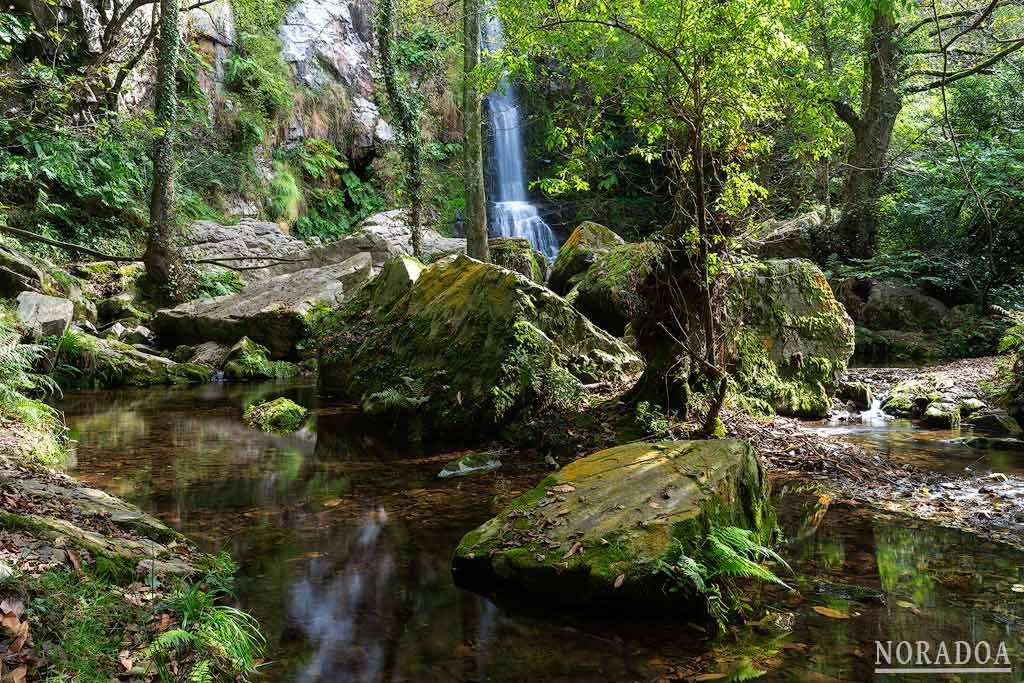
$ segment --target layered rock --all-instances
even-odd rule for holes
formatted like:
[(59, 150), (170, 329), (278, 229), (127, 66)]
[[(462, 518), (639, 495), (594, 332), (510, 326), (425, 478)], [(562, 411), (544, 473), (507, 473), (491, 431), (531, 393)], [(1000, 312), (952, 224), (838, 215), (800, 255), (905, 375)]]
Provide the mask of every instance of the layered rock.
[(189, 302), (173, 308), (158, 311), (151, 322), (163, 347), (214, 341), (230, 345), (243, 337), (247, 337), (268, 348), (274, 358), (283, 358), (295, 354), (295, 344), (310, 333), (305, 315), (316, 305), (335, 306), (359, 290), (372, 274), (372, 259), (369, 253), (360, 253), (340, 263), (317, 268), (310, 268), (274, 277), (251, 284), (236, 294)]
[(74, 317), (74, 304), (68, 299), (53, 297), (27, 291), (20, 293), (17, 297), (17, 315), (22, 326), (29, 331), (30, 338), (38, 339), (47, 336), (60, 336), (68, 329)]
[(635, 443), (607, 449), (573, 462), (509, 504), (501, 514), (465, 535), (454, 554), (455, 581), (473, 587), (507, 587), (522, 595), (586, 604), (624, 603), (634, 607), (676, 608), (679, 601), (694, 597), (665, 591), (667, 577), (657, 570), (658, 562), (677, 560), (680, 551), (692, 557), (712, 527), (734, 526), (750, 530), (764, 543), (774, 529), (774, 515), (768, 503), (768, 486), (764, 471), (749, 444), (735, 440)]
[(837, 302), (825, 277), (813, 263), (799, 259), (753, 262), (740, 268), (730, 290), (729, 319), (741, 322), (731, 333), (731, 370), (744, 395), (763, 401), (779, 414), (803, 417), (823, 417), (829, 413), (831, 397), (854, 350), (854, 324), (842, 306)]
[(596, 261), (598, 256), (607, 252), (615, 247), (625, 244), (624, 240), (610, 229), (597, 223), (586, 221), (577, 227), (562, 246), (556, 259), (552, 266), (548, 285), (555, 293), (566, 295), (576, 283), (581, 275)]
[(396, 259), (361, 293), (335, 316), (320, 345), (320, 387), (358, 400), (382, 392), (396, 392), (418, 406), (418, 412), (445, 424), (479, 432), (507, 422), (544, 392), (540, 383), (557, 380), (566, 389), (590, 382), (620, 379), (640, 369), (640, 360), (620, 342), (601, 331), (558, 296), (517, 273), (463, 256), (452, 256), (418, 271), (405, 259)]

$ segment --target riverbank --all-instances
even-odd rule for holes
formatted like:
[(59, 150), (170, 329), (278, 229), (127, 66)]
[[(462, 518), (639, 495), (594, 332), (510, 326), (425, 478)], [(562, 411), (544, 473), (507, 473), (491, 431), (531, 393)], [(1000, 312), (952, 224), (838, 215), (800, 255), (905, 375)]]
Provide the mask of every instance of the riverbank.
[(150, 681), (161, 671), (184, 675), (228, 676), (230, 680), (244, 680), (255, 672), (261, 658), (263, 638), (254, 619), (230, 606), (235, 565), (229, 556), (203, 554), (190, 540), (136, 507), (41, 464), (24, 460), (24, 449), (7, 450), (7, 441), (0, 455), (0, 642), (3, 680)]

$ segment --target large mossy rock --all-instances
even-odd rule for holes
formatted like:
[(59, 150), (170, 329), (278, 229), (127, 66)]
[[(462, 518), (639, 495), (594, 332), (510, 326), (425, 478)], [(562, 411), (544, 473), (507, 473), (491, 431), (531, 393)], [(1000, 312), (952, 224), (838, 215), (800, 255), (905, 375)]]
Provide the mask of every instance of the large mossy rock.
[(582, 313), (598, 326), (616, 336), (622, 336), (628, 323), (644, 313), (646, 306), (640, 289), (660, 263), (664, 253), (664, 246), (653, 242), (641, 242), (616, 246), (596, 256), (596, 260), (579, 278), (578, 283), (566, 298)]
[(269, 379), (282, 379), (292, 377), (299, 373), (299, 366), (286, 361), (271, 361), (269, 357), (269, 349), (251, 340), (247, 337), (243, 337), (226, 352), (223, 363), (224, 377), (229, 380), (246, 381)]
[(922, 416), (931, 404), (956, 404), (955, 382), (950, 378), (938, 373), (932, 373), (898, 383), (890, 389), (882, 405), (882, 409), (887, 413), (899, 417), (909, 417), (916, 418)]
[(531, 596), (583, 604), (604, 604), (609, 601), (633, 607), (668, 608), (679, 594), (664, 592), (665, 576), (657, 571), (656, 564), (681, 550), (691, 556), (713, 527), (732, 526), (753, 530), (759, 540), (766, 543), (776, 524), (769, 502), (767, 479), (755, 453), (747, 443), (736, 440), (631, 443), (601, 451), (573, 462), (512, 502), (502, 513), (464, 536), (454, 555), (454, 576), (459, 583), (476, 588), (506, 587)]
[(740, 267), (730, 291), (730, 320), (741, 322), (733, 329), (731, 370), (744, 396), (764, 402), (781, 415), (815, 418), (827, 415), (831, 405), (831, 397), (854, 350), (854, 323), (837, 301), (823, 273), (811, 262), (799, 259), (757, 261)]
[(463, 256), (445, 258), (419, 271), (416, 263), (405, 257), (389, 262), (382, 271), (356, 298), (344, 305), (325, 327), (319, 362), (321, 389), (358, 400), (386, 391), (407, 392), (411, 386), (423, 387), (424, 396), (405, 396), (421, 414), (433, 418), (439, 429), (457, 426), (475, 433), (509, 422), (542, 391), (537, 382), (555, 381), (563, 389), (579, 389), (582, 383), (621, 379), (639, 370), (642, 362), (622, 343), (598, 329), (560, 297), (515, 272)]
[(335, 306), (359, 290), (372, 275), (372, 257), (363, 252), (335, 265), (301, 270), (253, 283), (236, 294), (189, 302), (173, 308), (158, 311), (151, 322), (161, 344), (169, 349), (182, 344), (193, 345), (209, 341), (231, 344), (244, 336), (268, 348), (272, 357), (282, 358), (294, 355), (296, 344), (308, 336), (310, 331), (306, 315), (316, 305)]
[(581, 275), (596, 261), (599, 255), (625, 243), (621, 237), (607, 227), (587, 220), (577, 227), (562, 246), (556, 259), (552, 266), (548, 286), (557, 293), (565, 295), (573, 288)]
[(489, 239), (489, 252), (492, 263), (514, 271), (526, 277), (539, 284), (544, 284), (548, 276), (549, 266), (547, 259), (540, 252), (535, 249), (527, 239), (523, 238), (498, 237)]
[(58, 380), (63, 387), (109, 388), (128, 386), (147, 386), (168, 384), (208, 383), (212, 377), (212, 371), (208, 366), (191, 363), (179, 363), (163, 357), (142, 352), (127, 344), (111, 339), (100, 339), (77, 333), (73, 347), (67, 347), (62, 342), (61, 353), (61, 363), (69, 369), (59, 374)]
[(243, 418), (246, 423), (267, 432), (285, 434), (293, 432), (302, 427), (308, 417), (308, 410), (285, 397), (280, 397), (271, 401), (256, 403), (252, 404), (246, 408)]

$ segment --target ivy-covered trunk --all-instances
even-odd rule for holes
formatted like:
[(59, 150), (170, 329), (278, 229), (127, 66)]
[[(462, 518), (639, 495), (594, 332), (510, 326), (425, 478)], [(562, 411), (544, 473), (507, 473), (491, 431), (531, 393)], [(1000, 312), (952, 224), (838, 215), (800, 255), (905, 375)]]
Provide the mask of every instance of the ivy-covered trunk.
[(174, 154), (174, 131), (176, 120), (176, 74), (180, 39), (178, 27), (179, 0), (160, 0), (160, 36), (158, 50), (156, 94), (154, 117), (157, 131), (152, 150), (153, 182), (150, 204), (150, 222), (144, 259), (147, 277), (157, 295), (164, 298), (174, 298), (174, 271), (180, 266), (174, 243), (176, 224), (174, 180), (176, 165)]
[(861, 110), (859, 115), (848, 107), (837, 105), (837, 114), (853, 130), (854, 142), (847, 161), (848, 171), (842, 195), (843, 214), (836, 228), (837, 243), (834, 247), (842, 258), (866, 258), (873, 255), (877, 246), (879, 221), (878, 204), (886, 171), (887, 159), (895, 122), (902, 106), (898, 85), (898, 50), (895, 22), (887, 12), (876, 11), (868, 34), (865, 39), (866, 60)]
[(419, 128), (419, 104), (406, 87), (399, 83), (394, 42), (395, 36), (395, 0), (380, 0), (377, 31), (381, 65), (387, 96), (399, 128), (399, 141), (407, 165), (405, 184), (411, 207), (410, 214), (412, 251), (416, 258), (423, 260), (421, 224), (422, 202), (422, 140)]
[(479, 63), (480, 55), (480, 18), (482, 9), (479, 0), (464, 0), (464, 65), (463, 98), (464, 168), (465, 196), (465, 223), (468, 255), (480, 261), (489, 262), (486, 204), (482, 154), (482, 126), (480, 93), (473, 80), (473, 73)]

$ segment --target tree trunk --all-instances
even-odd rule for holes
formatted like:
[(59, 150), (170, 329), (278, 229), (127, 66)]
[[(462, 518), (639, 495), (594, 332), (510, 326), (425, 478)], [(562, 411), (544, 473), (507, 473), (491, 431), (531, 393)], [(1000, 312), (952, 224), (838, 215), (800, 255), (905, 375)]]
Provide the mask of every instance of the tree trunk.
[(473, 81), (473, 73), (480, 61), (480, 21), (481, 11), (480, 0), (464, 0), (464, 67), (463, 101), (464, 164), (465, 200), (465, 224), (468, 255), (481, 261), (489, 262), (486, 201), (482, 155), (481, 97)]
[(174, 180), (176, 165), (173, 146), (176, 117), (176, 72), (180, 40), (178, 28), (179, 0), (160, 0), (160, 33), (158, 53), (156, 95), (154, 117), (158, 132), (152, 149), (153, 173), (153, 184), (150, 202), (150, 222), (144, 259), (147, 277), (157, 295), (166, 298), (173, 298), (175, 288), (173, 284), (175, 271), (181, 263), (175, 249), (174, 240), (176, 229)]
[(411, 206), (410, 217), (412, 251), (417, 259), (423, 260), (421, 223), (422, 203), (422, 143), (419, 127), (419, 107), (410, 93), (398, 83), (397, 62), (394, 45), (395, 29), (395, 17), (394, 0), (381, 0), (379, 5), (378, 28), (378, 40), (381, 64), (387, 95), (399, 127), (399, 140), (407, 166), (405, 183)]
[(874, 255), (877, 245), (879, 219), (878, 204), (887, 167), (887, 159), (896, 117), (901, 110), (902, 102), (898, 88), (896, 27), (891, 15), (876, 10), (869, 33), (865, 38), (865, 69), (861, 111), (859, 116), (846, 105), (836, 104), (837, 114), (853, 129), (854, 143), (848, 158), (848, 172), (842, 195), (843, 214), (836, 228), (837, 243), (834, 248), (842, 258), (866, 258)]

